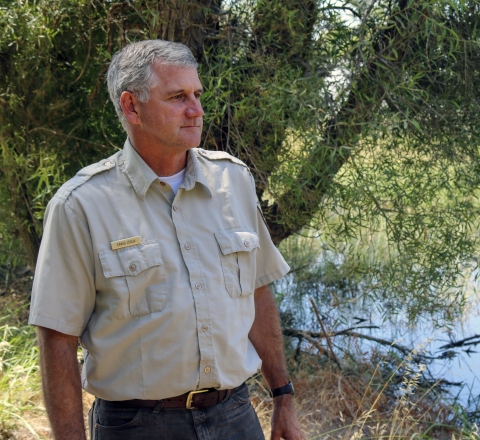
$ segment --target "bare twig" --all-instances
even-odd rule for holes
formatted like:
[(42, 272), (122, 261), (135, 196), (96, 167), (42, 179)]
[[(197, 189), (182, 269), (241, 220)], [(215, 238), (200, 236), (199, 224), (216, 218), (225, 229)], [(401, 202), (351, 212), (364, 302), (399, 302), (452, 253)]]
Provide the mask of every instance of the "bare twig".
[(437, 359), (438, 357), (429, 356), (421, 354), (412, 355), (413, 350), (395, 342), (356, 332), (351, 330), (366, 329), (378, 329), (378, 326), (361, 326), (328, 333), (322, 328), (322, 332), (312, 332), (289, 328), (283, 328), (283, 334), (287, 336), (296, 337), (303, 337), (308, 340), (312, 338), (327, 338), (328, 342), (331, 337), (340, 336), (350, 336), (368, 340), (378, 343), (382, 345), (389, 346), (399, 351), (405, 355), (409, 355), (417, 359)]
[(80, 80), (84, 73), (86, 69), (88, 62), (90, 58), (91, 49), (92, 45), (92, 36), (93, 32), (91, 28), (90, 29), (89, 41), (88, 48), (86, 58), (82, 69), (80, 73), (77, 77), (71, 84), (72, 85), (76, 83)]
[[(44, 131), (50, 133), (54, 135), (77, 140), (99, 147), (107, 149), (108, 147), (106, 145), (91, 141), (87, 139), (80, 138), (75, 136), (67, 135), (64, 133), (58, 132), (54, 130), (44, 127), (36, 127), (28, 131), (28, 133), (32, 133), (36, 131)], [(117, 147), (114, 147), (119, 150), (121, 150)]]
[(306, 268), (310, 266), (310, 264), (307, 264), (300, 266), (296, 268), (291, 269), (288, 273), (289, 274), (291, 274)]
[[(480, 336), (480, 335), (475, 335), (467, 338), (441, 346), (440, 348), (441, 350), (448, 349), (465, 346), (466, 345), (475, 345), (480, 344)], [(468, 342), (474, 339), (479, 339), (479, 340), (474, 342)]]
[(333, 350), (333, 345), (329, 336), (325, 329), (324, 325), (317, 308), (312, 298), (309, 298), (317, 318), (318, 322), (319, 322), (326, 339), (328, 347), (329, 347), (332, 357), (332, 358), (338, 366), (340, 370), (341, 371), (342, 371), (342, 367)]

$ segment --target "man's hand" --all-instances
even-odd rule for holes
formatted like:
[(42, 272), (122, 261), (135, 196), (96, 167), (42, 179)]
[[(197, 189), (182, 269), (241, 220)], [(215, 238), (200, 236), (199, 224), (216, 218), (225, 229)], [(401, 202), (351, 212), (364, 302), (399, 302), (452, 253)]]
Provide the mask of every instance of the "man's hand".
[(277, 397), (274, 398), (274, 408), (272, 418), (271, 440), (278, 440), (282, 439), (289, 440), (302, 440), (304, 437), (297, 419), (296, 412), (293, 403), (293, 397), (291, 394)]
[(37, 327), (37, 334), (40, 351), (40, 359), (44, 400), (55, 440), (82, 440), (86, 439), (83, 417), (81, 381), (77, 358), (78, 337), (64, 334), (44, 327)]
[[(249, 334), (250, 340), (262, 360), (262, 373), (271, 390), (285, 385), (289, 382), (283, 351), (283, 340), (277, 308), (275, 300), (268, 286), (264, 286), (255, 290), (255, 319)], [(272, 417), (272, 431), (271, 440), (300, 440), (304, 438), (297, 419), (293, 401), (293, 394), (279, 396), (274, 398), (274, 409)]]

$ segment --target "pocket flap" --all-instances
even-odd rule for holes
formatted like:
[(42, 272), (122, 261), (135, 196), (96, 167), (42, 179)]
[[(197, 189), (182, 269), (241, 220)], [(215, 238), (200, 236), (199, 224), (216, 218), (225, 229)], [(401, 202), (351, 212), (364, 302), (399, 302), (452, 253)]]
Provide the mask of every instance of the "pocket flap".
[(235, 252), (242, 252), (246, 251), (249, 252), (256, 248), (259, 248), (259, 240), (258, 235), (254, 232), (239, 230), (223, 230), (215, 232), (215, 236), (219, 245), (223, 255), (226, 255)]
[(147, 268), (164, 264), (161, 257), (160, 246), (156, 240), (142, 242), (140, 245), (138, 245), (117, 250), (100, 251), (99, 256), (103, 271), (104, 276), (108, 278), (127, 275), (134, 276), (138, 274)]

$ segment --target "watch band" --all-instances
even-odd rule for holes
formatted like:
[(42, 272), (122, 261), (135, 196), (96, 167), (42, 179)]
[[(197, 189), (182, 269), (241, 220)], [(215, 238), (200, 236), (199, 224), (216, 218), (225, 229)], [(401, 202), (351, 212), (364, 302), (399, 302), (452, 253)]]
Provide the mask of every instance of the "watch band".
[(273, 389), (270, 390), (270, 396), (273, 398), (286, 394), (291, 394), (295, 397), (295, 391), (292, 383), (290, 381), (289, 383), (281, 387)]

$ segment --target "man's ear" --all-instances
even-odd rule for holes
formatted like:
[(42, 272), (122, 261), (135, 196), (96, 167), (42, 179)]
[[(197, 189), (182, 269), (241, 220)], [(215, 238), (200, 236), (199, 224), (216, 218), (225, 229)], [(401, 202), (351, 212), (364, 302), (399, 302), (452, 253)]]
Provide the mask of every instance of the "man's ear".
[(138, 98), (132, 93), (128, 91), (123, 91), (120, 98), (120, 104), (124, 114), (128, 121), (133, 124), (137, 125), (141, 122), (139, 113), (137, 112), (139, 102)]

